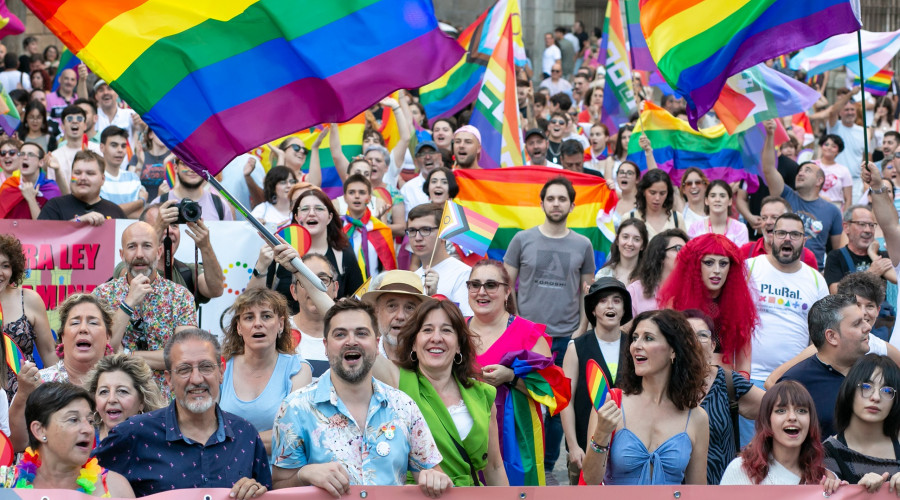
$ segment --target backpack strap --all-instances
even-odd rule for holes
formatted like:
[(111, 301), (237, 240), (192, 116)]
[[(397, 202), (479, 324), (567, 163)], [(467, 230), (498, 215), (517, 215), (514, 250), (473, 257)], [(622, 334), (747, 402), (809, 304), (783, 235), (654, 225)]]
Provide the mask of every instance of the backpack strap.
[(210, 193), (216, 212), (218, 216), (218, 220), (224, 220), (224, 206), (222, 201), (220, 197), (216, 194)]
[(728, 395), (730, 416), (732, 421), (733, 431), (733, 437), (735, 445), (735, 451), (740, 452), (739, 412), (739, 404), (736, 395), (734, 384), (735, 371), (727, 368), (722, 368), (725, 373), (726, 387)]

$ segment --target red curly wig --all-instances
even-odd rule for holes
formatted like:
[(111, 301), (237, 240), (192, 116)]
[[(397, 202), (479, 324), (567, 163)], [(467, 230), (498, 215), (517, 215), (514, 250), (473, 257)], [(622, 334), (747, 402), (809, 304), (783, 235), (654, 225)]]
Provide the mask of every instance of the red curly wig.
[[(733, 363), (737, 354), (749, 347), (753, 330), (758, 322), (758, 315), (754, 299), (748, 285), (748, 274), (738, 247), (725, 236), (717, 234), (705, 234), (690, 240), (678, 254), (674, 270), (660, 289), (657, 300), (660, 307), (669, 307), (680, 311), (695, 309), (702, 311), (714, 320), (714, 329), (718, 338), (718, 344), (724, 363)], [(719, 255), (727, 257), (731, 264), (721, 292), (716, 299), (710, 299), (708, 291), (703, 284), (700, 263), (704, 255)]]

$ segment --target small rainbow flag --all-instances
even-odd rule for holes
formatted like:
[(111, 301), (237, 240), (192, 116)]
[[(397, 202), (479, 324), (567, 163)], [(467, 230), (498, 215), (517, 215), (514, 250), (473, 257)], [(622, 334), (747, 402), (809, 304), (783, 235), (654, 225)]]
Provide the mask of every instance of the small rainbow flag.
[(165, 163), (166, 171), (165, 179), (170, 189), (174, 188), (177, 176), (176, 177), (176, 172), (173, 160)]
[(6, 362), (9, 367), (15, 374), (19, 373), (26, 359), (24, 354), (16, 343), (12, 339), (10, 336), (4, 333), (3, 336), (3, 346), (5, 353)]
[(483, 256), (487, 253), (490, 244), (499, 227), (499, 223), (479, 214), (473, 210), (468, 209), (448, 200), (445, 203), (439, 230), (439, 238), (453, 242), (465, 249)]
[(605, 376), (597, 361), (593, 359), (588, 359), (586, 369), (586, 376), (588, 389), (588, 393), (591, 399), (594, 409), (598, 410), (602, 407), (606, 400), (611, 386)]
[[(13, 463), (15, 458), (15, 453), (10, 440), (4, 433), (0, 432), (0, 466), (10, 467)], [(0, 485), (0, 487), (4, 487), (4, 485)]]
[[(866, 79), (865, 84), (865, 91), (874, 96), (883, 96), (887, 94), (890, 89), (892, 80), (894, 76), (894, 72), (888, 69), (883, 69), (871, 77)], [(853, 86), (860, 86), (860, 77), (854, 74), (853, 82)]]
[(300, 256), (304, 255), (308, 252), (311, 245), (311, 237), (309, 233), (305, 228), (298, 224), (290, 224), (279, 229), (276, 234), (285, 240), (289, 244), (299, 252)]

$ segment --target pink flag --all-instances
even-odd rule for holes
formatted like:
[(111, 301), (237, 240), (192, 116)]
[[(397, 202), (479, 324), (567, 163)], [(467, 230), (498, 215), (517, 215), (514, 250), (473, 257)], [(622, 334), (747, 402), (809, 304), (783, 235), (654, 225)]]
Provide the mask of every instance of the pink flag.
[(18, 17), (11, 13), (6, 5), (5, 0), (0, 0), (0, 38), (3, 38), (7, 36), (20, 34), (25, 31), (24, 25)]

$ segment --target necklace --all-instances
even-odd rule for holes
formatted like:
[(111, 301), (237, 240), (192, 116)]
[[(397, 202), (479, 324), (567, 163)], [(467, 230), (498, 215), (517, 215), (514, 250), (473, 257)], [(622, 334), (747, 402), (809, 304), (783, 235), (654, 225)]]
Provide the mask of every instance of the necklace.
[(558, 157), (560, 153), (561, 147), (561, 143), (558, 143), (556, 150), (557, 151), (554, 151), (552, 146), (552, 142), (548, 141), (548, 150), (553, 157)]
[[(39, 452), (29, 447), (25, 450), (22, 460), (15, 466), (16, 472), (15, 488), (20, 488), (31, 489), (38, 469), (41, 465)], [(77, 491), (83, 492), (90, 495), (95, 491), (97, 480), (102, 470), (98, 464), (97, 458), (91, 458), (84, 464), (79, 473), (76, 483), (79, 487)]]

